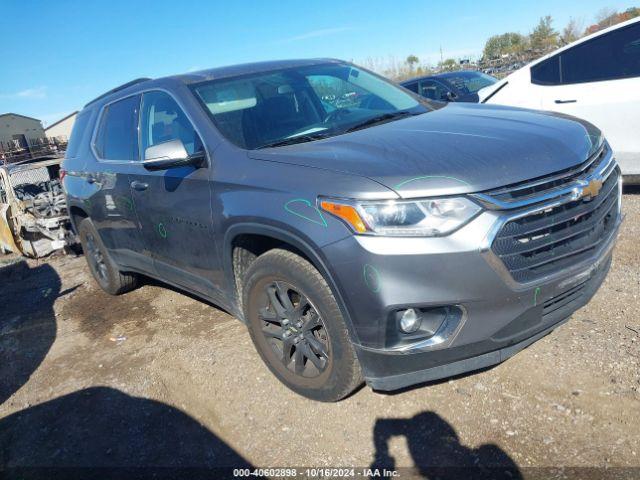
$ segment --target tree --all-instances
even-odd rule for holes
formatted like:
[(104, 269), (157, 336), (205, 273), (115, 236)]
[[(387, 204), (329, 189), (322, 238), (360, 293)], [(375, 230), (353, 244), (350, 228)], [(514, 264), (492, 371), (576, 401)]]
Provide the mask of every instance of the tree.
[(566, 45), (575, 41), (579, 39), (582, 35), (583, 28), (583, 24), (572, 17), (568, 23), (565, 27), (561, 36), (561, 42)]
[(605, 7), (600, 9), (596, 15), (596, 22), (600, 28), (606, 28), (611, 26), (616, 23), (616, 17), (618, 16), (617, 12), (609, 7)]
[(628, 8), (624, 13), (619, 14), (620, 20), (618, 21), (626, 21), (636, 17), (640, 16), (640, 8), (634, 7), (630, 7), (632, 8)]
[(458, 70), (458, 63), (455, 59), (451, 58), (448, 58), (441, 62), (440, 62), (438, 66), (440, 71), (453, 71)]
[(552, 24), (552, 17), (547, 15), (547, 16), (541, 18), (538, 24), (529, 36), (531, 48), (535, 50), (547, 50), (558, 45), (558, 32), (553, 29)]
[(483, 52), (483, 56), (487, 59), (498, 58), (505, 54), (509, 54), (518, 53), (526, 49), (527, 42), (525, 37), (518, 33), (512, 32), (508, 32), (500, 35), (495, 35), (489, 38), (486, 43)]
[(419, 60), (417, 56), (413, 55), (409, 55), (406, 60), (406, 62), (409, 66), (409, 70), (413, 70), (413, 65), (419, 62)]
[(585, 30), (585, 35), (594, 33), (602, 29), (607, 28), (621, 22), (640, 16), (640, 8), (632, 7), (621, 13), (616, 12), (611, 9), (605, 8), (599, 11), (595, 18), (597, 23), (590, 26)]

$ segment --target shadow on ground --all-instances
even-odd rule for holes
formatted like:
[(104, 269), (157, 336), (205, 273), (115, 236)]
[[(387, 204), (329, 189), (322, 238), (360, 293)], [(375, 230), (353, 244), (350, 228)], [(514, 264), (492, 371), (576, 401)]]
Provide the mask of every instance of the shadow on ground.
[(394, 437), (405, 437), (408, 449), (414, 463), (416, 472), (423, 478), (434, 479), (466, 479), (470, 478), (503, 479), (517, 480), (523, 478), (516, 463), (498, 445), (486, 444), (474, 449), (462, 445), (453, 427), (446, 421), (434, 412), (423, 412), (407, 419), (377, 419), (373, 431), (373, 438), (375, 450), (374, 459), (371, 468), (392, 470), (396, 468), (395, 460), (389, 453), (389, 441)]
[(44, 359), (56, 337), (56, 325), (53, 305), (57, 297), (68, 292), (60, 292), (61, 284), (59, 276), (51, 266), (44, 264), (30, 268), (25, 260), (17, 259), (13, 261), (3, 260), (0, 268), (0, 404), (4, 403), (9, 397), (25, 384)]
[(223, 467), (250, 468), (249, 463), (219, 438), (191, 417), (179, 410), (159, 402), (130, 396), (117, 390), (105, 387), (97, 387), (83, 390), (31, 407), (0, 420), (0, 471), (4, 468), (16, 478), (219, 478), (231, 477), (232, 470), (215, 470)]
[(624, 185), (623, 188), (623, 193), (626, 194), (640, 194), (640, 184), (634, 184), (632, 185)]

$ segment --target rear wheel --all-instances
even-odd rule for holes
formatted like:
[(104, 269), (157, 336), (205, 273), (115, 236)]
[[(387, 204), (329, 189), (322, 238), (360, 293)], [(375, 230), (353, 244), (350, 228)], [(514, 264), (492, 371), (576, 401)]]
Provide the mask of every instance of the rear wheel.
[(81, 221), (78, 227), (79, 238), (90, 270), (95, 280), (103, 290), (112, 295), (118, 295), (132, 290), (138, 286), (138, 277), (134, 274), (120, 272), (116, 265), (110, 257), (99, 236), (91, 220), (87, 218)]
[(252, 340), (264, 362), (279, 380), (294, 391), (311, 399), (323, 401), (337, 401), (351, 393), (362, 381), (360, 369), (342, 314), (325, 280), (311, 264), (301, 257), (287, 250), (275, 249), (260, 256), (251, 264), (244, 278), (244, 298), (245, 314)]

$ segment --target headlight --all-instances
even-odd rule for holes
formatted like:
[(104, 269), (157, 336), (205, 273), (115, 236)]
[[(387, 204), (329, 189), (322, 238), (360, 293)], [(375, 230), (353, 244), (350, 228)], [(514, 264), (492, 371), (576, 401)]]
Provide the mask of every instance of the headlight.
[(449, 234), (464, 225), (480, 212), (481, 208), (473, 202), (463, 197), (454, 197), (450, 198), (430, 199), (416, 201), (344, 202), (331, 199), (321, 200), (320, 204), (322, 209), (342, 219), (357, 233), (391, 236), (441, 236)]

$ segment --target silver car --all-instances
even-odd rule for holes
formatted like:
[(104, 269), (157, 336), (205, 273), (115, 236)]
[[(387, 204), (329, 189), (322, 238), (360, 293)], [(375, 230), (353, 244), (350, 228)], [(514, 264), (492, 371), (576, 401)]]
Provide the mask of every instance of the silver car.
[(551, 331), (589, 301), (607, 274), (620, 221), (621, 179), (612, 151), (596, 127), (572, 117), (506, 107), (430, 102), (364, 69), (342, 61), (323, 59), (260, 63), (220, 68), (153, 80), (140, 78), (91, 101), (78, 116), (63, 165), (69, 212), (96, 281), (109, 293), (121, 294), (137, 286), (140, 274), (154, 277), (218, 304), (245, 322), (262, 360), (285, 385), (308, 398), (331, 402), (343, 398), (365, 381), (374, 389), (391, 390), (497, 364)]

